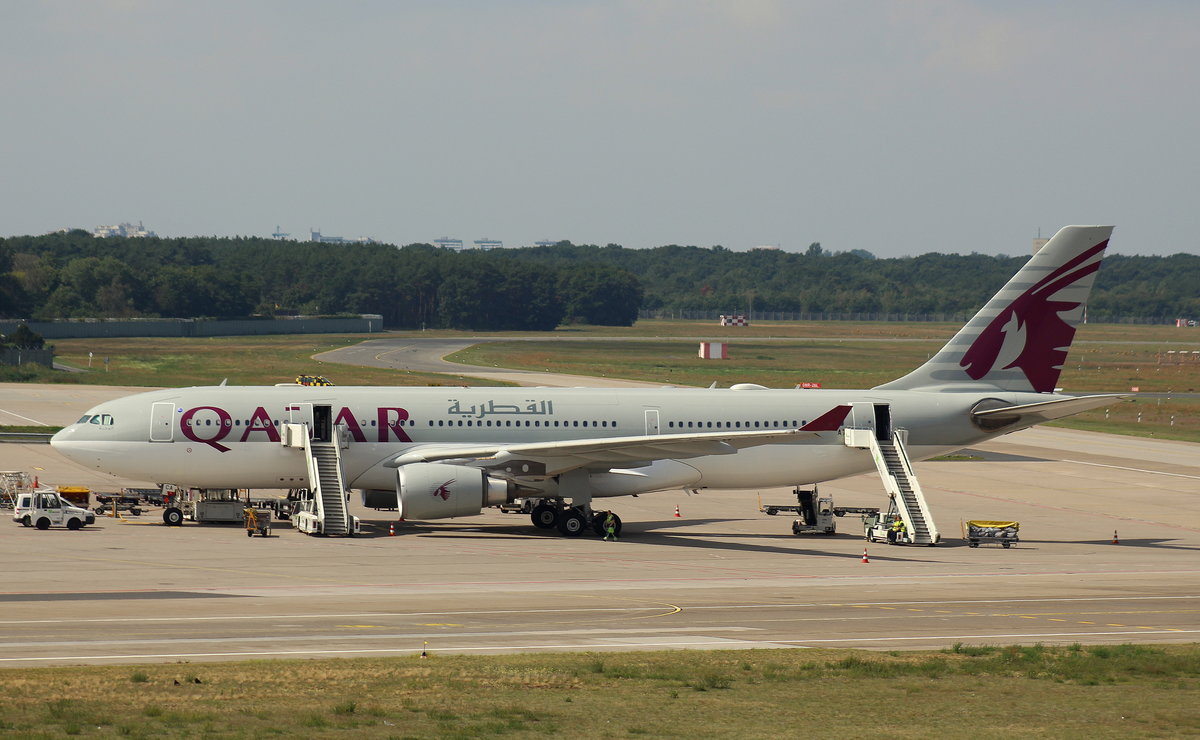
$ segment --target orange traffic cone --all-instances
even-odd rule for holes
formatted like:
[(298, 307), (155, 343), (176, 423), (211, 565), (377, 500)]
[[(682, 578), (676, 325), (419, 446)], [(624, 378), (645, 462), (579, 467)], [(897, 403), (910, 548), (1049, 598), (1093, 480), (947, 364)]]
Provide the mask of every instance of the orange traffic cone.
[(866, 548), (864, 548), (864, 552), (863, 553), (861, 562), (865, 564), (869, 564), (868, 554)]
[(37, 476), (35, 476), (33, 484), (33, 488), (36, 489), (40, 487), (39, 482), (39, 480)]
[(1112, 541), (1112, 545), (1113, 543), (1115, 545), (1120, 544), (1118, 539), (1117, 530), (1114, 529), (1114, 533)]
[(389, 536), (395, 536), (395, 529), (394, 522), (390, 522), (389, 525)]
[(680, 510), (678, 504), (675, 508), (674, 516), (675, 518), (679, 518), (681, 517)]

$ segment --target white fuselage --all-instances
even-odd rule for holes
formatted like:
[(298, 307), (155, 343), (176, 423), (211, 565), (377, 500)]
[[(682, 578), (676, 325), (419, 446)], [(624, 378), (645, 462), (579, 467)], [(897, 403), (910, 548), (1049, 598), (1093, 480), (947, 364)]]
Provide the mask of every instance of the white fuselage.
[[(400, 455), (430, 445), (510, 444), (649, 435), (704, 434), (799, 428), (839, 405), (854, 405), (844, 426), (874, 427), (874, 404), (888, 404), (891, 428), (907, 431), (906, 445), (913, 460), (937, 455), (998, 435), (980, 430), (970, 420), (970, 409), (985, 397), (1012, 404), (1046, 400), (1047, 394), (844, 390), (592, 389), (515, 388), (224, 386), (152, 391), (103, 404), (53, 437), (54, 448), (75, 461), (121, 477), (202, 488), (301, 488), (309, 485), (304, 454), (280, 443), (281, 427), (288, 423), (312, 423), (313, 407), (329, 406), (333, 424), (348, 442), (341, 455), (347, 489), (395, 489), (396, 469), (386, 464)], [(736, 488), (804, 485), (871, 471), (875, 466), (867, 451), (844, 446), (840, 431), (828, 431), (723, 454), (637, 461), (594, 479), (598, 497), (676, 488)]]

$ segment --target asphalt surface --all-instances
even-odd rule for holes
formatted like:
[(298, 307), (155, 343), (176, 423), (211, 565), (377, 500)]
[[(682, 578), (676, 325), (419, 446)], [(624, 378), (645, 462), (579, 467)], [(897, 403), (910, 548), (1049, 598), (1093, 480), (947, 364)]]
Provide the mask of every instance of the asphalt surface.
[[(248, 538), (238, 526), (194, 525), (167, 529), (156, 510), (128, 519), (105, 518), (80, 532), (29, 529), (0, 521), (0, 552), (7, 573), (0, 589), (0, 666), (127, 663), (302, 657), (532, 651), (794, 647), (935, 648), (961, 644), (1192, 642), (1200, 633), (1200, 445), (1042, 428), (1014, 434), (972, 450), (980, 460), (917, 463), (917, 470), (944, 540), (933, 548), (865, 544), (857, 516), (840, 518), (836, 536), (792, 536), (789, 517), (759, 514), (758, 503), (789, 504), (788, 490), (653, 494), (611, 501), (625, 522), (621, 542), (565, 538), (533, 528), (526, 517), (492, 512), (460, 520), (397, 524), (391, 537), (386, 513), (360, 510), (365, 532), (357, 538), (308, 538), (279, 521), (270, 538)], [(141, 389), (0, 386), (0, 419), (11, 413), (52, 423), (73, 420), (99, 399)], [(149, 482), (111, 480), (61, 459), (46, 445), (2, 444), (0, 469), (30, 471), (44, 483), (86, 485), (100, 491)], [(961, 519), (1017, 520), (1021, 541), (1009, 550), (991, 544), (969, 549), (960, 536)], [(822, 485), (839, 506), (883, 506), (882, 486), (872, 475)], [(404, 348), (366, 348), (394, 363)]]

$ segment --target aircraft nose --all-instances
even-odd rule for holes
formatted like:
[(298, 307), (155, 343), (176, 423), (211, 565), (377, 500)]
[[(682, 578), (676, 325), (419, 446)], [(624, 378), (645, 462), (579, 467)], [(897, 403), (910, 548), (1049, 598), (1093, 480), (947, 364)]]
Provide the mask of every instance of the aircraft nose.
[(80, 446), (80, 440), (78, 430), (73, 426), (69, 426), (64, 428), (53, 435), (50, 440), (51, 447), (57, 452), (68, 458), (74, 458), (73, 453), (77, 452)]

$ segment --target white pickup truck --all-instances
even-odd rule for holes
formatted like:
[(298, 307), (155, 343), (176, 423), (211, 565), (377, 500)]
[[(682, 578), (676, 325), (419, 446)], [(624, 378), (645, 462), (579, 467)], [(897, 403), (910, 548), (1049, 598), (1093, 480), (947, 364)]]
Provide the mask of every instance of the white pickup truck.
[(35, 526), (42, 531), (52, 526), (64, 526), (71, 530), (77, 530), (86, 525), (95, 524), (95, 513), (73, 505), (54, 491), (36, 491), (28, 493), (18, 493), (14, 510), (13, 521), (28, 527)]

